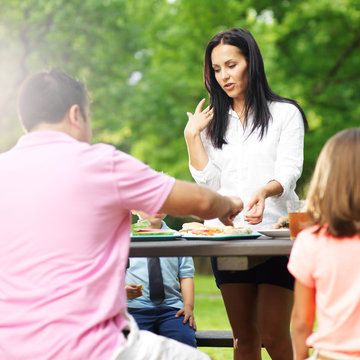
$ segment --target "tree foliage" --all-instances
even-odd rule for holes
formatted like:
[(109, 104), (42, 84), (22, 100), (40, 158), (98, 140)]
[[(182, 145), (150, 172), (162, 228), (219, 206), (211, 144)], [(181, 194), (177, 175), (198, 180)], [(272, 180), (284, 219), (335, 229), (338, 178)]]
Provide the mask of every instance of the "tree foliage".
[(300, 192), (311, 175), (318, 154), (326, 139), (341, 129), (360, 125), (360, 3), (355, 0), (158, 0), (13, 0), (1, 0), (0, 12), (0, 152), (10, 148), (22, 132), (16, 117), (16, 97), (20, 84), (29, 74), (53, 66), (60, 66), (73, 75), (86, 80), (92, 99), (92, 117), (96, 141), (110, 142), (120, 149), (131, 153), (157, 169), (183, 179), (190, 179), (187, 155), (183, 132), (187, 120), (186, 111), (192, 112), (201, 98), (207, 97), (202, 78), (203, 54), (208, 40), (219, 31), (234, 27), (248, 28), (258, 41), (264, 60), (270, 86), (278, 94), (297, 100), (304, 109), (310, 124), (310, 129), (306, 136), (304, 173), (300, 183)]

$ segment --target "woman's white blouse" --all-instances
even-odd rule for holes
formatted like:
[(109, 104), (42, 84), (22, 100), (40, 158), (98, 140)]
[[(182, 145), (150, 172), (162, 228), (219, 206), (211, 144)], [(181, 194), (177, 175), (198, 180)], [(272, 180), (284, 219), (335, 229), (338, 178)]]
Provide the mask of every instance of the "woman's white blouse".
[[(258, 129), (249, 136), (252, 125), (252, 117), (249, 115), (247, 127), (244, 129), (237, 115), (233, 110), (229, 110), (229, 123), (225, 138), (227, 142), (221, 149), (215, 149), (207, 136), (205, 129), (201, 134), (202, 141), (209, 159), (208, 165), (200, 172), (189, 164), (191, 174), (196, 182), (209, 187), (223, 195), (236, 195), (242, 198), (245, 208), (253, 193), (271, 180), (277, 180), (282, 186), (284, 190), (280, 196), (266, 198), (263, 222), (253, 227), (255, 229), (267, 229), (278, 220), (279, 216), (287, 216), (286, 200), (297, 198), (295, 191), (296, 183), (302, 173), (303, 159), (304, 126), (301, 114), (297, 107), (288, 103), (273, 102), (268, 105), (272, 117), (267, 132), (260, 141)], [(243, 211), (235, 220), (235, 225), (243, 225)], [(219, 220), (215, 219), (207, 223), (219, 224)]]

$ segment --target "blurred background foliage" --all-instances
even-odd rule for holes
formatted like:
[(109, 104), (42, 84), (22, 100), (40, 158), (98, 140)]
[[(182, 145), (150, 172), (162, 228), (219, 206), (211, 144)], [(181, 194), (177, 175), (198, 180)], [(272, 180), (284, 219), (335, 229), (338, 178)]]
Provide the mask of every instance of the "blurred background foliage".
[(303, 175), (298, 184), (298, 194), (303, 196), (320, 149), (330, 136), (343, 129), (360, 125), (360, 1), (353, 0), (136, 0), (2, 0), (0, 4), (0, 152), (9, 149), (23, 132), (16, 117), (16, 98), (20, 84), (29, 74), (58, 65), (79, 79), (86, 81), (92, 100), (92, 118), (95, 135), (94, 142), (107, 142), (139, 158), (154, 168), (182, 179), (190, 180), (187, 153), (183, 132), (187, 119), (186, 111), (193, 112), (200, 99), (208, 97), (203, 85), (202, 71), (204, 50), (209, 39), (217, 32), (233, 27), (247, 28), (253, 33), (261, 49), (269, 82), (272, 89), (281, 95), (295, 99), (304, 109), (310, 125), (305, 141), (305, 159)]

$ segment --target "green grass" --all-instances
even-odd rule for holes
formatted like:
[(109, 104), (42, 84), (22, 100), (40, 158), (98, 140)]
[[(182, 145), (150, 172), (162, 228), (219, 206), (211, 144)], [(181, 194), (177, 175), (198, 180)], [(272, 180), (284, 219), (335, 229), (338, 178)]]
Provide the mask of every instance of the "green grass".
[[(222, 298), (219, 290), (216, 286), (214, 278), (212, 275), (202, 275), (196, 274), (194, 279), (195, 283), (195, 318), (198, 330), (231, 330)], [(201, 350), (211, 356), (215, 360), (229, 360), (233, 359), (233, 350), (230, 348), (201, 348)], [(271, 360), (267, 352), (263, 348), (262, 353), (262, 360)]]

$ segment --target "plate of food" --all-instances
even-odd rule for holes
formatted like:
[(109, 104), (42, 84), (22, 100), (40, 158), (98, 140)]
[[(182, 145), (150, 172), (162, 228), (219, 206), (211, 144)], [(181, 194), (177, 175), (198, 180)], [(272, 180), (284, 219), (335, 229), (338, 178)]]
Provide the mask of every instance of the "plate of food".
[(183, 238), (190, 240), (228, 240), (251, 239), (255, 239), (262, 235), (261, 234), (252, 232), (251, 228), (247, 227), (221, 226), (207, 226), (201, 223), (194, 222), (183, 224), (182, 228), (179, 232)]
[(272, 225), (270, 229), (268, 230), (259, 230), (258, 232), (266, 236), (273, 237), (290, 237), (289, 222), (288, 216), (287, 218), (283, 216), (279, 218), (277, 223)]
[(144, 241), (148, 240), (157, 241), (166, 241), (173, 240), (181, 238), (181, 234), (178, 232), (174, 230), (156, 229), (143, 229), (131, 234), (131, 241)]
[(131, 227), (131, 241), (144, 241), (148, 240), (157, 241), (163, 241), (174, 240), (182, 236), (177, 231), (170, 229), (152, 229), (146, 228), (149, 224), (148, 219), (134, 224)]

